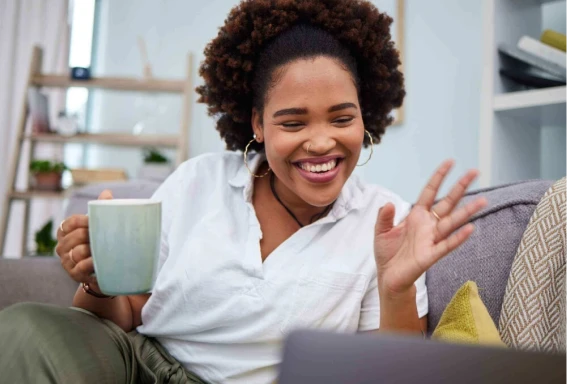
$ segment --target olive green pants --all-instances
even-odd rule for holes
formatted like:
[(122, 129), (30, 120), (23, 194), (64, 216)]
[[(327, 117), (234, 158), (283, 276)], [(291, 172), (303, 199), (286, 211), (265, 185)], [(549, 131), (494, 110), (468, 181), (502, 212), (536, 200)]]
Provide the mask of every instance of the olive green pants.
[(75, 308), (65, 308), (42, 304), (28, 303), (20, 303), (0, 311), (0, 382), (24, 384), (62, 383), (66, 384), (95, 383), (139, 384), (154, 383), (205, 383), (199, 378), (187, 371), (155, 340), (133, 331), (127, 334), (112, 322), (101, 319), (86, 311)]

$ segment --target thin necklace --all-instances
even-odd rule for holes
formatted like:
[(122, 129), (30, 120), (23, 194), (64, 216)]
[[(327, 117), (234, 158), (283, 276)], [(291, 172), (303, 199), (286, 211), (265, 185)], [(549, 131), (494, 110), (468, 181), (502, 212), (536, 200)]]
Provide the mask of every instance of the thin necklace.
[[(277, 200), (285, 209), (301, 228), (305, 226), (298, 220), (298, 219), (290, 209), (282, 202), (275, 189), (275, 176), (273, 172), (270, 175), (270, 184), (271, 190), (274, 196)], [(316, 214), (311, 217), (310, 223), (311, 223), (319, 219), (329, 211), (333, 204), (329, 204), (321, 213)]]

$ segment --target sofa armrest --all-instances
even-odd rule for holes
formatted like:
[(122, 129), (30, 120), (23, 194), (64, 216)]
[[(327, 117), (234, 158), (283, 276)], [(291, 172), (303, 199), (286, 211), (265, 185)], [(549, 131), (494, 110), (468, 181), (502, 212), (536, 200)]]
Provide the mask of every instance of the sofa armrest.
[(30, 257), (15, 259), (0, 258), (0, 310), (12, 304), (27, 301), (38, 302), (64, 306), (70, 306), (79, 284), (70, 278), (62, 267), (58, 257)]

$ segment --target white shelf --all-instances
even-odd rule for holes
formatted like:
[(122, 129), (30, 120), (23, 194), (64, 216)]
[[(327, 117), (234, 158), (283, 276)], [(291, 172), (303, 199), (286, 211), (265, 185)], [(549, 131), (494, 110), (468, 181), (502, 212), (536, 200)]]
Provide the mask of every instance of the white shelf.
[(558, 2), (562, 1), (565, 2), (565, 0), (537, 0), (538, 3), (541, 4), (549, 3)]
[[(540, 6), (547, 3), (564, 2), (567, 0), (512, 0), (518, 4), (526, 3), (530, 5), (536, 6)], [(488, 0), (492, 2), (502, 1), (503, 0)]]
[(493, 100), (493, 107), (494, 111), (503, 111), (552, 105), (559, 104), (565, 104), (567, 87), (563, 86), (541, 89), (514, 92), (496, 95)]

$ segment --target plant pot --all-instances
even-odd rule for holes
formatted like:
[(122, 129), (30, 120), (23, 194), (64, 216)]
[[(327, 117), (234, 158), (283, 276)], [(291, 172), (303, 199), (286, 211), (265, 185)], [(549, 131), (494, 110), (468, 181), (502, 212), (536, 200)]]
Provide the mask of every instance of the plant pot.
[(36, 190), (49, 191), (59, 191), (62, 189), (61, 185), (62, 177), (62, 173), (58, 172), (38, 172), (36, 173), (32, 173), (31, 178), (31, 184), (32, 188)]
[(172, 172), (173, 168), (170, 164), (166, 163), (162, 164), (156, 163), (144, 163), (140, 168), (138, 174), (138, 179), (149, 180), (160, 182), (164, 181)]

